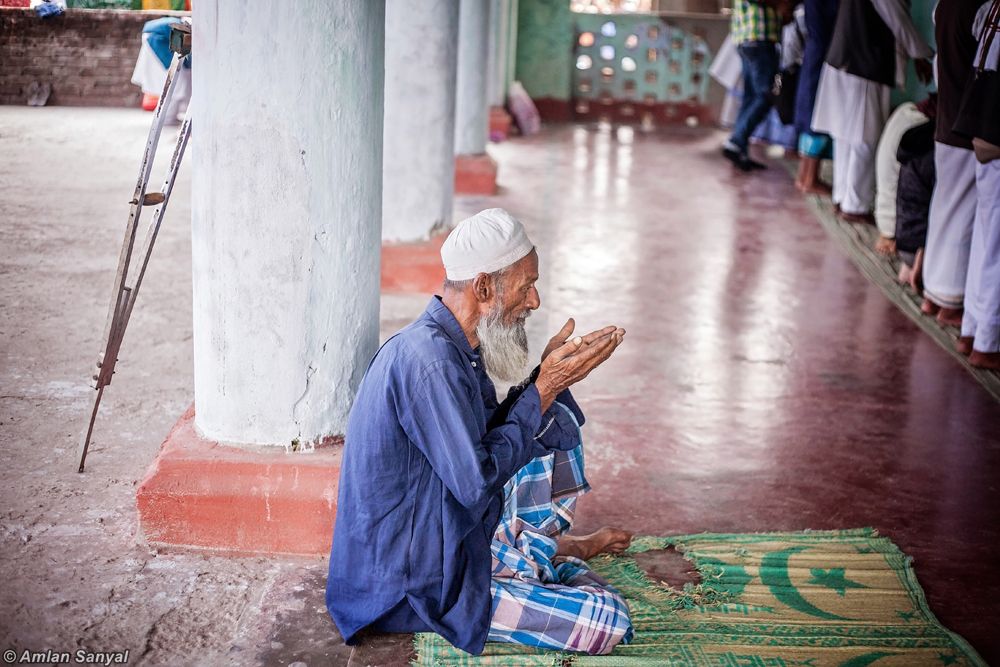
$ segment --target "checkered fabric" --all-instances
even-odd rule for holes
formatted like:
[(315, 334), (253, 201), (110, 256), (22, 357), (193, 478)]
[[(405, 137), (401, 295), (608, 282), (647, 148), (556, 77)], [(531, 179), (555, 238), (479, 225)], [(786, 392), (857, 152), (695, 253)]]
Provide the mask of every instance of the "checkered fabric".
[(556, 650), (582, 651), (592, 654), (607, 654), (619, 643), (628, 643), (633, 634), (628, 607), (620, 593), (589, 569), (585, 562), (573, 557), (556, 557), (557, 538), (571, 527), (577, 497), (591, 489), (584, 476), (583, 443), (572, 450), (556, 452), (533, 460), (506, 483), (504, 512), (492, 542), (493, 567), (492, 578), (492, 618), (488, 641), (510, 642)]
[(731, 28), (732, 41), (737, 45), (744, 42), (762, 41), (779, 42), (780, 24), (776, 11), (759, 0), (734, 0), (732, 9)]

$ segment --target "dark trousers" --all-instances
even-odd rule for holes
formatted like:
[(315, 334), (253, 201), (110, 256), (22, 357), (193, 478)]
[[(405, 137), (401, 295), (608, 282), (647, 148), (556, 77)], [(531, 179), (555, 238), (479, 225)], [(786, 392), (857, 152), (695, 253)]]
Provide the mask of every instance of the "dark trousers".
[(775, 76), (778, 70), (779, 60), (776, 43), (768, 41), (742, 42), (737, 48), (742, 61), (743, 97), (730, 140), (741, 152), (746, 152), (749, 138), (758, 125), (763, 121), (773, 104), (772, 91)]

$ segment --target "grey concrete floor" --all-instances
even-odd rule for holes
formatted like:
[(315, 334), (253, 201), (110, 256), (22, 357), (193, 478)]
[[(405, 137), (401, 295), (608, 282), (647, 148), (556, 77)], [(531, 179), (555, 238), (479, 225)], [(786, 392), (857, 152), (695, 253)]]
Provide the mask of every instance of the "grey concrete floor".
[[(291, 618), (326, 648), (309, 653), (321, 664), (346, 663), (352, 651), (338, 642), (323, 605), (326, 559), (231, 558), (188, 553), (158, 554), (147, 546), (137, 526), (135, 490), (171, 426), (192, 401), (190, 210), (190, 171), (182, 168), (123, 346), (114, 381), (105, 393), (85, 474), (76, 473), (76, 449), (96, 392), (87, 385), (99, 348), (125, 223), (151, 115), (140, 110), (0, 107), (0, 463), (0, 651), (129, 650), (129, 665), (222, 665), (287, 664), (300, 658), (277, 638), (276, 619)], [(424, 297), (387, 297), (382, 301), (386, 332), (424, 307)], [(160, 157), (150, 182), (159, 187), (178, 130), (169, 127), (161, 136)], [(196, 134), (189, 150), (197, 151)]]

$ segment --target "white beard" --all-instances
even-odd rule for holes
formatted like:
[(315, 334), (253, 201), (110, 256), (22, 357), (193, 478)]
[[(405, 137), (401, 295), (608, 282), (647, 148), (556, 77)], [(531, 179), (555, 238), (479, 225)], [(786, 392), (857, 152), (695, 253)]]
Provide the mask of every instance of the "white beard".
[(527, 376), (528, 356), (528, 344), (524, 321), (528, 315), (510, 325), (503, 325), (502, 320), (502, 310), (499, 306), (482, 319), (475, 329), (480, 343), (480, 353), (487, 372), (492, 377), (506, 383), (518, 383)]

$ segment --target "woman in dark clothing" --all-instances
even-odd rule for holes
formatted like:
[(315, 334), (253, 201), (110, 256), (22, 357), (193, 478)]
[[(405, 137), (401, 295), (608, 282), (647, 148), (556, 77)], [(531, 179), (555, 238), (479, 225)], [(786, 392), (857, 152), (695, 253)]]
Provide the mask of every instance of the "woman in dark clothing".
[(821, 70), (832, 36), (839, 4), (838, 0), (804, 0), (806, 33), (803, 60), (796, 93), (795, 124), (799, 137), (800, 166), (795, 185), (803, 192), (829, 192), (830, 188), (818, 179), (820, 159), (832, 157), (832, 142), (829, 136), (811, 132), (811, 122)]

